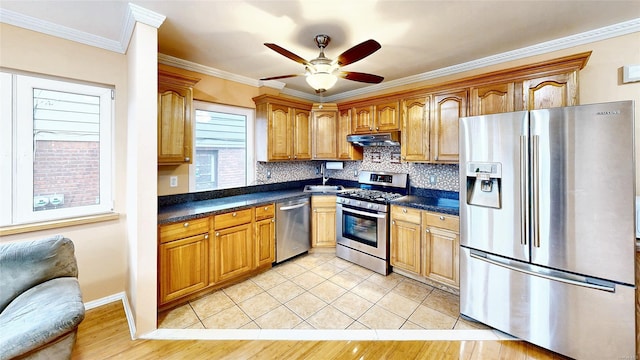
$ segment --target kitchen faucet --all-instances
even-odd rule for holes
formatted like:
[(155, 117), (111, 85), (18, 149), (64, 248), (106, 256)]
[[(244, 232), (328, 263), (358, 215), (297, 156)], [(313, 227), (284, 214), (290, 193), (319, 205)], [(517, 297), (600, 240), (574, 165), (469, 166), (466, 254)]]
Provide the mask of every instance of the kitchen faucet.
[(325, 164), (324, 161), (321, 165), (322, 184), (324, 186), (329, 179), (329, 178), (327, 175), (325, 178), (326, 170)]

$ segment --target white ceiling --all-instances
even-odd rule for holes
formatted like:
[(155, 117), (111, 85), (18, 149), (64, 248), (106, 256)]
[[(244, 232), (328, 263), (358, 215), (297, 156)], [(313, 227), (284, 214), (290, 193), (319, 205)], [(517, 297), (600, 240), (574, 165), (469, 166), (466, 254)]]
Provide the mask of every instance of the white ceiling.
[[(494, 1), (486, 0), (464, 1), (344, 0), (253, 0), (171, 0), (157, 1), (143, 0), (27, 1), (1, 0), (0, 5), (0, 21), (57, 35), (81, 41), (88, 36), (97, 46), (124, 51), (128, 43), (127, 22), (131, 3), (151, 12), (166, 16), (159, 29), (159, 43), (160, 61), (185, 66), (198, 66), (226, 76), (234, 76), (257, 85), (259, 78), (303, 72), (303, 66), (265, 47), (264, 42), (275, 43), (308, 60), (316, 57), (319, 51), (313, 40), (315, 34), (328, 34), (332, 40), (325, 52), (327, 57), (334, 58), (352, 46), (368, 39), (375, 39), (382, 45), (381, 49), (361, 61), (345, 66), (343, 70), (371, 73), (385, 77), (385, 81), (377, 86), (342, 79), (324, 95), (327, 100), (383, 88), (446, 72), (456, 71), (541, 53), (617, 35), (640, 31), (640, 0), (622, 1)], [(316, 95), (301, 77), (280, 80), (285, 86), (284, 92), (313, 99)]]

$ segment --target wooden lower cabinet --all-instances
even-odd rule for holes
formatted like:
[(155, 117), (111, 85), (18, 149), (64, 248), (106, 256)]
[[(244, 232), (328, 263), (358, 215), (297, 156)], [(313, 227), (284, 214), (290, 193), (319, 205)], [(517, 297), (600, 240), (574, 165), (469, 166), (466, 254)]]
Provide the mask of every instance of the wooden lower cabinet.
[(391, 208), (391, 221), (390, 260), (391, 266), (410, 272), (415, 275), (446, 285), (455, 289), (459, 288), (459, 221), (457, 216), (441, 214), (394, 205)]
[(254, 251), (251, 224), (245, 224), (220, 230), (216, 230), (214, 240), (214, 255), (215, 259), (214, 278), (215, 282), (225, 281), (243, 275), (251, 270), (253, 266)]
[(161, 244), (159, 250), (159, 273), (161, 281), (159, 285), (160, 293), (160, 303), (163, 304), (204, 288), (208, 285), (207, 278), (207, 263), (208, 233), (194, 236)]
[(261, 207), (256, 207), (255, 212), (255, 218), (256, 220), (254, 229), (255, 243), (255, 266), (257, 267), (268, 266), (275, 261), (275, 220), (274, 216), (275, 212), (275, 205), (273, 204)]
[(312, 204), (312, 217), (311, 221), (312, 233), (312, 247), (336, 247), (336, 195), (314, 195), (311, 200)]
[(390, 233), (391, 238), (390, 255), (390, 262), (391, 266), (400, 268), (415, 273), (420, 273), (421, 267), (421, 218), (419, 210), (393, 205), (391, 210)]
[(275, 260), (275, 203), (197, 219), (159, 226), (158, 269), (158, 304), (160, 309), (170, 308), (213, 289), (233, 283), (258, 273), (270, 267)]

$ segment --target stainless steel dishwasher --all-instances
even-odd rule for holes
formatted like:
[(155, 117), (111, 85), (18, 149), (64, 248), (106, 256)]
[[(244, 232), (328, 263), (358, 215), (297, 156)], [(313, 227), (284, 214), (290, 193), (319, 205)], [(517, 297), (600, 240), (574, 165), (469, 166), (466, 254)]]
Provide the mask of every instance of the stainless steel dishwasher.
[(276, 204), (276, 262), (278, 263), (307, 251), (310, 249), (310, 197), (304, 197), (282, 202)]

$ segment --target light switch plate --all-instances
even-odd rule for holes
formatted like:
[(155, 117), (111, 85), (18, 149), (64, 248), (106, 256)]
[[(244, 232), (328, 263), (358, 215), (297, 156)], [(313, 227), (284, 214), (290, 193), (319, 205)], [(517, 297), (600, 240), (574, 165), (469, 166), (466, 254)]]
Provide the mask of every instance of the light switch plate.
[(176, 176), (170, 176), (170, 187), (177, 187), (178, 185), (178, 177)]

